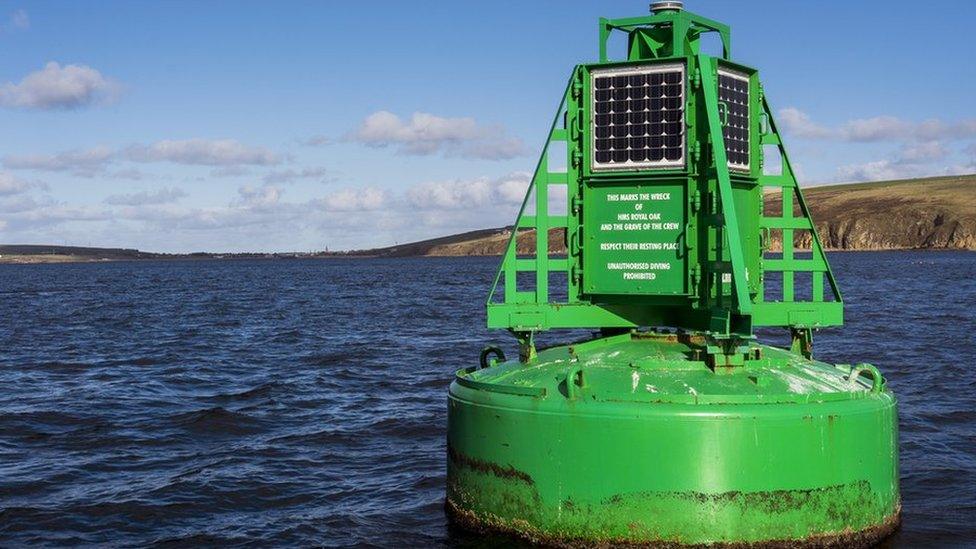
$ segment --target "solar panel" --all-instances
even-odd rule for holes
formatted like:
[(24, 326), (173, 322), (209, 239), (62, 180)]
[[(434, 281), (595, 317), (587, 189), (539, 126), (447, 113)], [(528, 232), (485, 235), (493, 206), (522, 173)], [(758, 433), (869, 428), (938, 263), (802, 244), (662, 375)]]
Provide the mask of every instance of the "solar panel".
[(718, 72), (719, 90), (719, 102), (725, 104), (725, 118), (723, 126), (724, 139), (728, 165), (730, 169), (744, 171), (748, 171), (750, 167), (749, 148), (749, 78), (746, 74), (721, 68)]
[(650, 168), (683, 167), (685, 162), (685, 126), (684, 122), (685, 94), (684, 66), (679, 64), (660, 64), (654, 65), (614, 69), (594, 70), (591, 75), (593, 105), (592, 136), (592, 170), (612, 170)]

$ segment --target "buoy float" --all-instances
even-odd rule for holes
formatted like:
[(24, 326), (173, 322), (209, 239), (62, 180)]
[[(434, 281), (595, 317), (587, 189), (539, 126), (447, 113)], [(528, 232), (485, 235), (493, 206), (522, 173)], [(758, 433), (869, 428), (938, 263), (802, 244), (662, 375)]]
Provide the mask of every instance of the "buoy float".
[[(654, 2), (650, 16), (599, 21), (600, 62), (579, 65), (573, 70), (501, 264), (487, 307), (488, 326), (509, 330), (518, 340), (520, 356), (507, 359), (499, 348), (486, 348), (478, 364), (458, 371), (449, 391), (447, 512), (463, 528), (517, 535), (531, 541), (560, 545), (622, 543), (673, 546), (868, 546), (891, 533), (900, 522), (896, 400), (879, 371), (872, 365), (830, 365), (813, 359), (813, 330), (843, 323), (843, 303), (755, 70), (730, 58), (730, 27), (683, 10), (681, 1)], [(552, 329), (592, 329), (596, 334), (583, 341), (537, 351), (535, 334)], [(759, 344), (754, 329), (775, 326), (790, 330), (790, 349)], [(628, 33), (627, 59), (609, 60), (605, 44), (613, 31)], [(699, 46), (704, 33), (718, 33), (724, 49), (721, 56), (706, 55)], [(517, 256), (516, 236), (534, 230), (535, 256)], [(549, 238), (565, 233), (567, 255), (550, 255)], [(781, 207), (764, 212), (764, 192), (780, 192)], [(550, 211), (550, 195), (566, 193), (566, 212)], [(794, 247), (804, 231), (812, 249), (805, 253)], [(565, 153), (564, 170), (549, 164)]]

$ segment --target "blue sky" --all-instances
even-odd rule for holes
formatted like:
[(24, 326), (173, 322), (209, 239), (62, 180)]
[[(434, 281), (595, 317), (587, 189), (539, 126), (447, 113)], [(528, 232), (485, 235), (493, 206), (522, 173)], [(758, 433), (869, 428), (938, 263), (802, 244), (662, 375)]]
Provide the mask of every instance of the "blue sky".
[[(47, 243), (128, 247), (167, 252), (347, 249), (389, 244), (510, 223), (572, 65), (595, 60), (597, 18), (645, 14), (647, 1), (591, 2), (10, 2), (0, 3), (0, 243)], [(976, 172), (975, 47), (971, 38), (976, 2), (931, 2), (923, 11), (917, 2), (688, 0), (685, 8), (733, 26), (733, 58), (759, 69), (803, 185)]]

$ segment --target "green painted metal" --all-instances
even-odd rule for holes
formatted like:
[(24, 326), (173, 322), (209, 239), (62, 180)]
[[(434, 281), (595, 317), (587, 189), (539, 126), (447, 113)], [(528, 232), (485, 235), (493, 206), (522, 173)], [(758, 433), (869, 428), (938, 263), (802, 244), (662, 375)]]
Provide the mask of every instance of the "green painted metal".
[(727, 544), (783, 543), (849, 547), (866, 546), (889, 534), (899, 522), (896, 401), (878, 371), (869, 365), (837, 366), (806, 360), (788, 351), (753, 344), (744, 365), (717, 374), (707, 365), (704, 336), (626, 334), (542, 351), (529, 365), (510, 360), (485, 369), (459, 370), (450, 391), (447, 506), (454, 519), (467, 526), (511, 533), (541, 542)]
[[(488, 326), (510, 330), (519, 341), (519, 359), (506, 360), (498, 349), (486, 348), (479, 367), (459, 369), (449, 391), (447, 509), (455, 521), (469, 528), (507, 532), (535, 541), (563, 544), (623, 543), (708, 546), (867, 546), (891, 532), (900, 521), (896, 401), (880, 372), (872, 365), (831, 365), (813, 360), (813, 330), (843, 323), (843, 302), (755, 69), (733, 62), (729, 27), (676, 8), (641, 17), (600, 21), (600, 62), (576, 66), (570, 76), (487, 301)], [(682, 158), (649, 166), (610, 166), (595, 159), (596, 78), (680, 71), (684, 129)], [(534, 334), (547, 329), (599, 328), (599, 338), (537, 351)], [(788, 328), (792, 342), (788, 350), (758, 344), (753, 330), (761, 325)], [(731, 116), (747, 125), (748, 145), (725, 154)], [(611, 31), (628, 32), (627, 59), (609, 60), (606, 45)], [(702, 52), (700, 38), (706, 31), (720, 34), (723, 52), (718, 58)], [(551, 229), (565, 229), (566, 256), (550, 254)], [(534, 253), (520, 257), (515, 243), (524, 231), (535, 232)], [(748, 92), (746, 117), (729, 91), (731, 79)], [(794, 239), (801, 230), (811, 232), (811, 251), (795, 250)], [(566, 193), (565, 211), (549, 211), (553, 189)], [(777, 192), (780, 208), (766, 210), (764, 197)], [(565, 172), (551, 168), (550, 160), (565, 155)], [(769, 250), (774, 233), (781, 233), (782, 251)], [(764, 167), (767, 152), (781, 159)]]
[[(521, 332), (563, 328), (630, 328), (665, 325), (710, 332), (718, 338), (750, 338), (754, 326), (780, 326), (802, 330), (843, 324), (843, 302), (758, 79), (757, 71), (731, 61), (729, 27), (683, 10), (634, 18), (600, 21), (601, 63), (576, 66), (563, 95), (488, 300), (488, 326)], [(685, 110), (687, 160), (684, 167), (596, 173), (591, 167), (591, 119), (590, 74), (602, 68), (645, 66), (652, 63), (683, 65), (689, 90)], [(619, 192), (681, 188), (660, 214), (684, 206), (684, 215), (670, 215), (682, 222), (680, 243), (688, 257), (671, 257), (673, 270), (653, 288), (605, 286), (606, 273), (594, 267), (599, 262), (613, 262), (614, 253), (601, 253), (586, 245), (599, 236), (592, 225), (599, 216), (590, 212), (601, 203), (591, 197), (613, 183)], [(718, 99), (715, 74), (721, 67), (748, 74), (751, 100), (750, 157), (756, 160), (747, 172), (731, 172), (726, 164), (722, 133), (723, 105)], [(606, 57), (606, 43), (611, 30), (629, 31), (629, 59), (613, 62)], [(699, 38), (703, 32), (719, 32), (724, 47), (721, 59), (701, 53)], [(515, 235), (532, 229), (537, 237), (534, 256), (517, 257)], [(549, 254), (549, 229), (565, 228), (568, 254), (564, 257)], [(550, 187), (566, 186), (566, 215), (550, 215)], [(782, 215), (763, 215), (763, 193), (771, 189), (782, 193)], [(780, 173), (764, 173), (762, 159), (768, 145), (781, 156)], [(565, 273), (565, 300), (551, 299), (550, 273)], [(811, 231), (814, 243), (810, 252), (796, 252), (792, 242), (798, 231)], [(549, 171), (549, 157), (565, 153), (567, 172)], [(766, 249), (773, 231), (782, 233), (783, 252), (773, 254)], [(795, 279), (809, 272), (810, 296), (797, 295)], [(782, 295), (769, 296), (771, 273), (778, 273)], [(534, 272), (529, 288), (519, 288), (519, 272)], [(622, 262), (628, 254), (617, 253)]]

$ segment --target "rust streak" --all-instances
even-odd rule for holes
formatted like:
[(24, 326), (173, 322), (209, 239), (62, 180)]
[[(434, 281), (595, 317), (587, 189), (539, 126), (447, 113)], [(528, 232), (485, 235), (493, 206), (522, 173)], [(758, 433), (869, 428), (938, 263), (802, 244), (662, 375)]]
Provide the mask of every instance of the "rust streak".
[(496, 463), (491, 462), (471, 457), (457, 451), (449, 444), (447, 450), (449, 459), (453, 464), (471, 469), (479, 472), (491, 474), (500, 478), (518, 480), (524, 482), (530, 486), (535, 484), (533, 478), (526, 473), (517, 469), (510, 465), (504, 467)]

